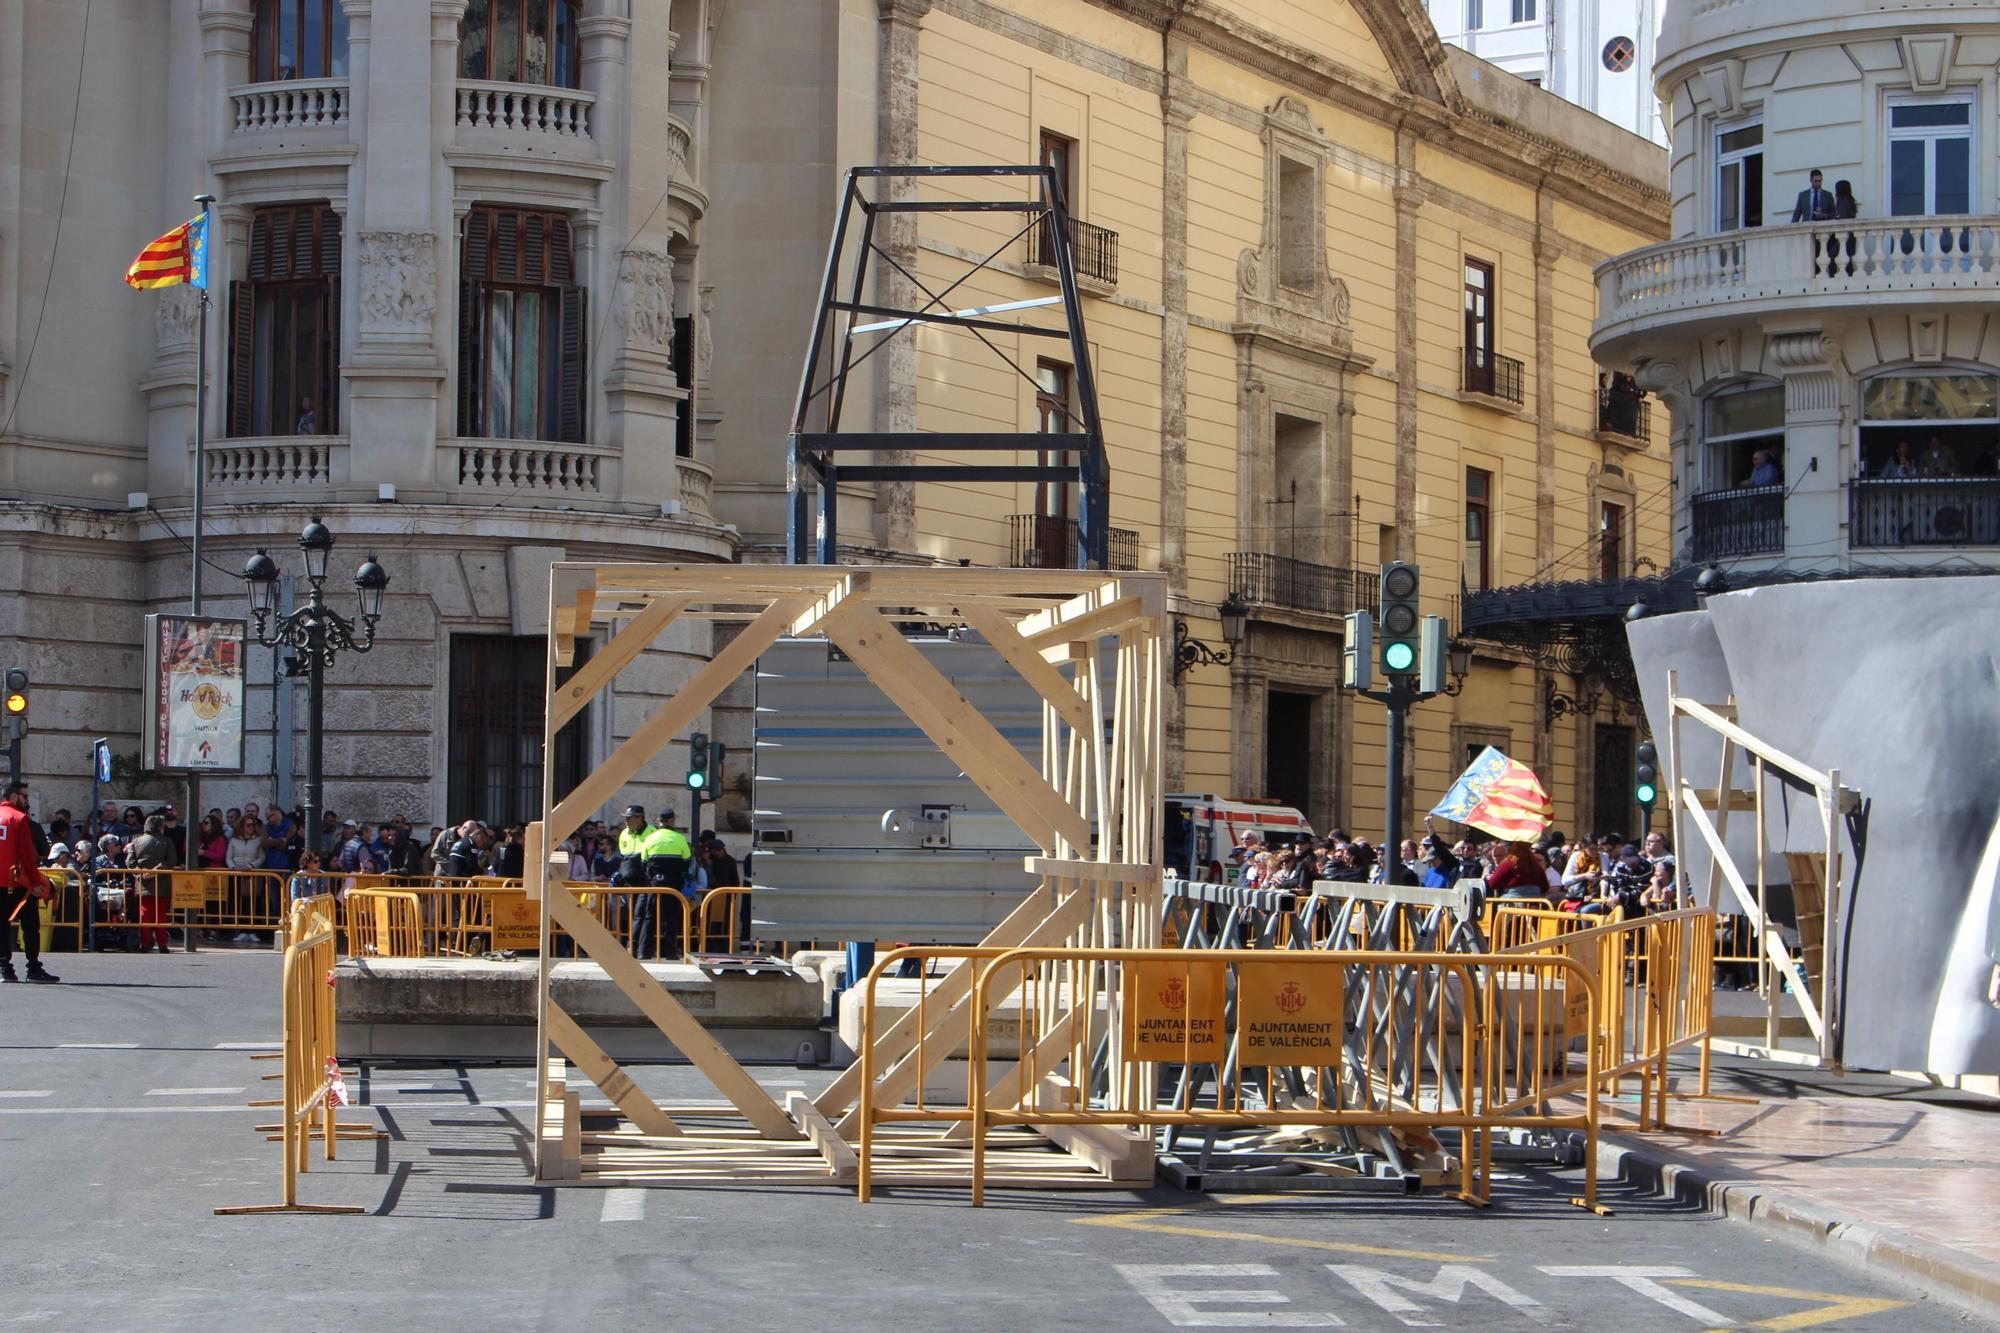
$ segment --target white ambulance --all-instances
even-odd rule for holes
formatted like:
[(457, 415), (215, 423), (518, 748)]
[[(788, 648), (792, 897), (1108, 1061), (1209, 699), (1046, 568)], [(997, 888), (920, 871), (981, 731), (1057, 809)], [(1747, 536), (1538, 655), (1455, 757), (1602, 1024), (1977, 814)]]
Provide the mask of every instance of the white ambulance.
[(1228, 862), (1229, 852), (1247, 831), (1257, 831), (1268, 844), (1289, 844), (1301, 834), (1313, 835), (1313, 830), (1300, 810), (1272, 801), (1221, 797), (1213, 794), (1169, 794), (1165, 799), (1165, 863), (1182, 876), (1218, 882), (1234, 881), (1239, 871)]

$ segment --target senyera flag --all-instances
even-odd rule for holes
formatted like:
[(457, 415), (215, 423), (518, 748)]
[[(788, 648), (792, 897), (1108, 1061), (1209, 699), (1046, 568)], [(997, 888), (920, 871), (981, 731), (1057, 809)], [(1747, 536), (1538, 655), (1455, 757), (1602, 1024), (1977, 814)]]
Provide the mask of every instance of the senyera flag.
[(1480, 754), (1454, 784), (1431, 814), (1480, 829), (1506, 841), (1529, 841), (1548, 829), (1553, 819), (1553, 803), (1533, 772), (1490, 745)]
[(144, 247), (127, 271), (126, 282), (136, 289), (164, 287), (184, 283), (204, 290), (208, 286), (206, 231), (206, 214), (195, 217), (169, 231)]

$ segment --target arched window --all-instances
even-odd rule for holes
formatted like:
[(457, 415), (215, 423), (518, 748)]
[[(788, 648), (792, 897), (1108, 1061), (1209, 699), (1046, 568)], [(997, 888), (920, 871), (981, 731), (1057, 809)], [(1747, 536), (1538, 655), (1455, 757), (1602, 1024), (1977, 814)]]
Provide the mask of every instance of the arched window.
[(340, 0), (256, 0), (251, 43), (251, 75), (253, 82), (342, 77), (348, 74), (348, 21)]
[(577, 25), (579, 5), (576, 0), (470, 0), (462, 21), (460, 38), (461, 78), (578, 88), (580, 59)]

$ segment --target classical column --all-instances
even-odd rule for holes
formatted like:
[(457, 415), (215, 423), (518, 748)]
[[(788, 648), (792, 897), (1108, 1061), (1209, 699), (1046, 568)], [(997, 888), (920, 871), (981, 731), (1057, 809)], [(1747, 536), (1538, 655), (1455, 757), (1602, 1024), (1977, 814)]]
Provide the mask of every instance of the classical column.
[[(1162, 570), (1169, 579), (1169, 598), (1183, 605), (1188, 595), (1186, 552), (1187, 507), (1188, 191), (1188, 139), (1194, 110), (1191, 86), (1187, 80), (1187, 44), (1169, 29), (1166, 40), (1167, 79), (1161, 105), (1163, 134), (1162, 281), (1164, 311), (1161, 326), (1160, 529)], [(1185, 716), (1182, 708), (1166, 709), (1164, 764), (1167, 790), (1180, 790), (1185, 784)]]
[[(878, 161), (886, 165), (918, 164), (918, 53), (921, 24), (931, 7), (930, 0), (877, 0), (879, 26)], [(917, 428), (916, 392), (917, 342), (907, 331), (892, 338), (876, 359), (876, 430), (912, 434)], [(876, 288), (884, 305), (913, 309), (918, 303), (917, 287), (894, 266), (916, 271), (919, 228), (915, 213), (882, 214), (876, 222), (876, 242), (886, 257), (876, 267)], [(880, 485), (875, 502), (875, 542), (893, 551), (912, 551), (917, 543), (914, 484), (899, 482)], [(883, 181), (888, 199), (914, 199), (917, 193), (914, 180)], [(909, 463), (914, 455), (908, 450), (878, 453), (878, 461), (889, 464)]]
[(1839, 337), (1815, 321), (1809, 324), (1767, 323), (1767, 365), (1783, 378), (1786, 408), (1784, 454), (1781, 464), (1785, 487), (1785, 554), (1818, 557), (1843, 555), (1847, 548), (1843, 539), (1848, 517), (1843, 507), (1845, 472), (1840, 463), (1848, 379)]
[[(367, 118), (354, 120), (356, 133), (365, 137), (358, 177), (362, 186), (358, 199), (352, 197), (348, 272), (355, 278), (357, 338), (343, 372), (347, 380), (351, 479), (363, 487), (388, 482), (418, 494), (435, 487), (437, 439), (451, 415), (442, 391), (447, 374), (439, 345), (455, 307), (455, 249), (439, 235), (439, 157), (455, 97), (457, 34), (466, 0), (434, 0), (427, 6), (401, 5), (363, 6), (368, 38), (365, 71), (351, 76)], [(345, 0), (352, 21), (358, 7)]]
[[(1415, 301), (1398, 301), (1396, 312), (1396, 379), (1395, 412), (1396, 433), (1395, 550), (1397, 560), (1416, 560), (1415, 525), (1418, 440), (1418, 389), (1417, 314)], [(1396, 143), (1397, 165), (1394, 191), (1396, 259), (1396, 291), (1408, 293), (1417, 291), (1417, 213), (1422, 204), (1415, 161), (1415, 138), (1399, 130)]]

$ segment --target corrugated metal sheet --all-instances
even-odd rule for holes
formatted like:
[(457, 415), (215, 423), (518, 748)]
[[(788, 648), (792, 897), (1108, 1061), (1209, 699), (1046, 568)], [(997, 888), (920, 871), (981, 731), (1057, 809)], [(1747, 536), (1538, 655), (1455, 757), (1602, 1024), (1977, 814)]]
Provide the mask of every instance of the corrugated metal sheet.
[[(779, 641), (759, 661), (755, 684), (755, 913), (757, 934), (764, 939), (883, 940), (917, 943), (975, 943), (1014, 908), (1037, 883), (1020, 866), (1035, 845), (856, 667), (819, 639)], [(1038, 768), (1042, 706), (1035, 692), (984, 643), (920, 637), (911, 642)]]

